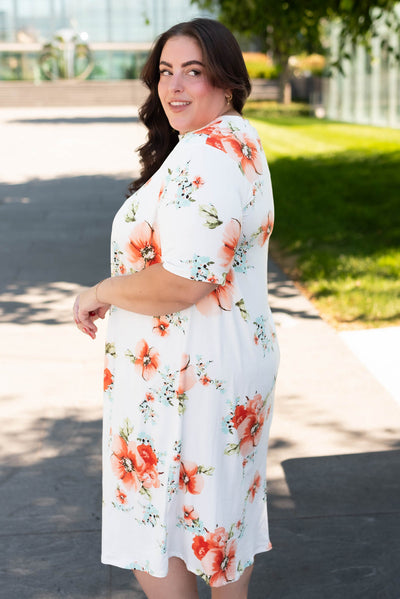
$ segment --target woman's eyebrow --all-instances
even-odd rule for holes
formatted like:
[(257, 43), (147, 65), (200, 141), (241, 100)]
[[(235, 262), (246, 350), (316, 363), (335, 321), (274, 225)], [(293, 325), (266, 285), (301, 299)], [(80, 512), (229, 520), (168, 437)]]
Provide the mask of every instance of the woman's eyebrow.
[[(195, 60), (191, 60), (181, 64), (182, 67), (186, 67), (194, 64), (199, 65), (204, 67), (204, 65), (201, 61)], [(160, 65), (164, 65), (170, 68), (172, 68), (172, 64), (169, 63), (163, 60), (161, 60), (160, 63)]]

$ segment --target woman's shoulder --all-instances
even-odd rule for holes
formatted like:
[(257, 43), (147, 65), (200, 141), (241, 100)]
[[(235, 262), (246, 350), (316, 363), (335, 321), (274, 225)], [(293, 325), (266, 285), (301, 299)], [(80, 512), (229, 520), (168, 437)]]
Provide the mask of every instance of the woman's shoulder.
[(215, 163), (215, 166), (223, 166), (233, 162), (239, 170), (251, 183), (262, 171), (263, 151), (259, 137), (253, 126), (240, 115), (223, 115), (200, 129), (187, 133), (180, 137), (177, 154), (189, 158), (197, 155), (200, 159), (208, 155), (208, 162)]

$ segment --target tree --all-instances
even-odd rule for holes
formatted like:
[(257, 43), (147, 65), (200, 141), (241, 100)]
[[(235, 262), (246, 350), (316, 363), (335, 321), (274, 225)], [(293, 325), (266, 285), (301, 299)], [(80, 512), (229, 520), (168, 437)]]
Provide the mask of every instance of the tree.
[(399, 31), (399, 18), (393, 9), (398, 0), (287, 0), (191, 0), (201, 8), (213, 11), (218, 15), (219, 20), (235, 32), (260, 38), (263, 42), (266, 50), (270, 51), (280, 69), (280, 100), (284, 102), (290, 100), (290, 72), (289, 57), (304, 52), (322, 52), (323, 27), (330, 21), (340, 20), (341, 25), (339, 55), (335, 65), (340, 68), (341, 63), (346, 54), (346, 45), (347, 39), (353, 44), (361, 41), (368, 48), (379, 24), (383, 19), (390, 29)]

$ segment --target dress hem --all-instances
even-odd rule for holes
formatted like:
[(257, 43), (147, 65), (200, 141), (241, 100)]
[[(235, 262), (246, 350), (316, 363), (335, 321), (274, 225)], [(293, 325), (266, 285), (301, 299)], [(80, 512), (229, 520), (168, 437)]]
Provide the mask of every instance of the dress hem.
[[(164, 573), (160, 574), (153, 571), (149, 572), (144, 565), (143, 567), (137, 562), (134, 564), (140, 567), (134, 568), (121, 565), (114, 560), (101, 557), (101, 564), (108, 565), (134, 571), (135, 570), (148, 573), (156, 578), (164, 578), (168, 575), (168, 570)], [(199, 577), (198, 571), (201, 569), (199, 567), (196, 571), (193, 567), (189, 566), (185, 558), (177, 552), (172, 551), (168, 556), (168, 560), (173, 557), (176, 557), (182, 560), (185, 564), (187, 570)], [(272, 550), (272, 545), (268, 543), (267, 547), (263, 546), (254, 550), (253, 553), (250, 564), (248, 559), (246, 562), (246, 567), (253, 565), (255, 557), (257, 554), (268, 552)], [(221, 585), (211, 585), (215, 588), (218, 586), (224, 586), (231, 583), (236, 582), (240, 579), (242, 572), (235, 579)]]

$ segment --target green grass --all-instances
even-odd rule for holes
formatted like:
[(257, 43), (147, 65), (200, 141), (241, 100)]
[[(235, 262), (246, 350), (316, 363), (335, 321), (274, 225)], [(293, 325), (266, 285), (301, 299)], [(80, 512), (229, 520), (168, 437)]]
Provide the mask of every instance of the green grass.
[(275, 196), (276, 219), (271, 252), (288, 272), (302, 284), (324, 316), (338, 327), (368, 327), (400, 324), (400, 130), (322, 121), (295, 113), (277, 114), (250, 104), (245, 116), (252, 119), (261, 137), (270, 166)]

